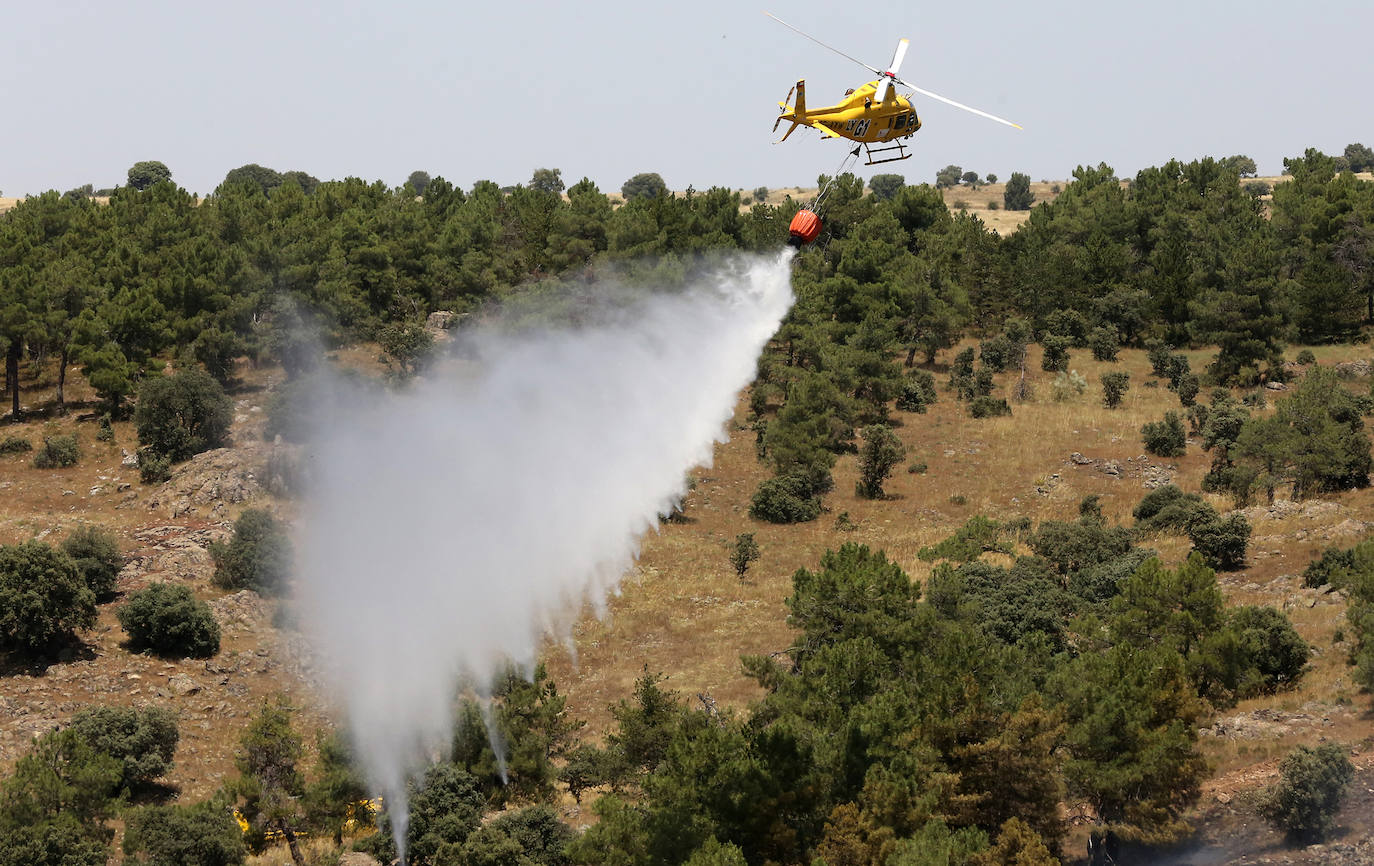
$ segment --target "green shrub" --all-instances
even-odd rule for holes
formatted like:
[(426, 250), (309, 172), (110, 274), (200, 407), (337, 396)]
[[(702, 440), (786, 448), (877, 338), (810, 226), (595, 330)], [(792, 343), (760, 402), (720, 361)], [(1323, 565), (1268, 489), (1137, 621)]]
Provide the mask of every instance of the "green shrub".
[(129, 636), (130, 648), (137, 651), (146, 649), (163, 656), (209, 657), (217, 654), (220, 646), (220, 631), (208, 604), (196, 599), (190, 589), (183, 584), (153, 583), (143, 590), (133, 593), (117, 611), (119, 622)]
[(1236, 570), (1244, 566), (1251, 528), (1244, 516), (1238, 513), (1232, 513), (1225, 518), (1194, 523), (1187, 531), (1195, 549), (1211, 568), (1223, 571)]
[(1062, 372), (1067, 370), (1070, 362), (1069, 349), (1072, 344), (1071, 338), (1057, 335), (1046, 335), (1042, 340), (1043, 353), (1041, 366), (1043, 371), (1052, 372)]
[(1176, 390), (1183, 379), (1191, 373), (1190, 364), (1186, 356), (1180, 353), (1169, 354), (1165, 367), (1165, 376), (1169, 381), (1170, 390)]
[(1055, 335), (1068, 338), (1074, 346), (1083, 346), (1090, 330), (1088, 321), (1084, 315), (1077, 310), (1068, 308), (1060, 308), (1047, 315), (1044, 326), (1044, 332), (1049, 335)]
[(0, 455), (8, 455), (31, 452), (33, 449), (31, 442), (26, 438), (18, 436), (9, 436), (0, 442)]
[(919, 559), (927, 562), (943, 559), (959, 562), (966, 562), (977, 559), (985, 552), (1013, 553), (1013, 545), (1003, 539), (1004, 527), (996, 521), (982, 515), (974, 515), (951, 536), (944, 539), (935, 545), (921, 548), (917, 554)]
[(1163, 378), (1167, 377), (1171, 353), (1169, 347), (1161, 341), (1152, 339), (1146, 342), (1147, 357), (1151, 365), (1152, 375)]
[(813, 494), (813, 487), (805, 476), (797, 473), (791, 473), (762, 481), (752, 499), (749, 513), (752, 518), (778, 524), (800, 523), (815, 520), (821, 512), (820, 498)]
[(226, 589), (250, 589), (267, 594), (273, 594), (283, 589), (291, 568), (292, 546), (284, 524), (267, 511), (260, 509), (245, 509), (235, 523), (233, 535), (228, 543), (212, 543), (210, 553), (215, 564), (214, 581), (216, 585)]
[(995, 372), (999, 373), (1004, 371), (1015, 361), (1016, 348), (1006, 336), (1000, 335), (981, 342), (979, 349), (979, 358), (983, 365)]
[(104, 706), (80, 710), (72, 719), (70, 728), (83, 737), (92, 748), (121, 762), (121, 788), (132, 790), (136, 786), (149, 782), (167, 773), (173, 765), (173, 758), (179, 739), (176, 717), (171, 711), (161, 707), (140, 708)]
[(1299, 746), (1280, 762), (1280, 781), (1265, 792), (1260, 811), (1274, 827), (1300, 839), (1321, 839), (1334, 827), (1334, 820), (1347, 789), (1354, 777), (1354, 768), (1343, 747), (1335, 743), (1326, 743), (1315, 747)]
[(76, 465), (80, 458), (79, 448), (75, 434), (45, 437), (43, 446), (35, 453), (33, 460), (34, 467), (41, 469), (64, 468)]
[(1253, 672), (1252, 682), (1242, 685), (1238, 697), (1247, 697), (1260, 693), (1270, 693), (1293, 684), (1303, 675), (1312, 650), (1294, 628), (1288, 617), (1275, 608), (1266, 606), (1241, 606), (1230, 610), (1228, 615), (1229, 627), (1236, 633), (1239, 644)]
[(1086, 340), (1095, 360), (1106, 362), (1116, 362), (1120, 345), (1119, 336), (1116, 329), (1104, 326), (1093, 329)]
[(93, 626), (96, 618), (95, 595), (82, 577), (76, 563), (65, 553), (39, 541), (29, 541), (21, 544), (0, 546), (0, 639), (10, 648), (24, 653), (39, 654), (75, 639), (75, 632)]
[(95, 438), (99, 441), (104, 442), (112, 442), (115, 438), (111, 417), (109, 413), (106, 413), (101, 416), (99, 423), (98, 431)]
[(245, 862), (247, 854), (242, 834), (226, 804), (211, 800), (190, 805), (152, 806), (135, 810), (128, 815), (123, 845), (126, 863), (154, 866), (236, 866)]
[(137, 458), (140, 475), (140, 481), (145, 484), (160, 484), (170, 479), (172, 461), (168, 458), (158, 454), (147, 448), (139, 449)]
[(754, 533), (742, 533), (736, 536), (735, 544), (731, 549), (729, 558), (738, 578), (743, 579), (748, 569), (753, 562), (759, 559), (761, 554)]
[(233, 414), (232, 402), (215, 379), (198, 367), (187, 367), (167, 377), (157, 376), (147, 379), (139, 389), (134, 418), (140, 446), (175, 463), (207, 450), (221, 446), (227, 437)]
[(901, 391), (896, 401), (896, 408), (903, 411), (922, 413), (926, 412), (926, 407), (936, 402), (937, 398), (937, 392), (933, 375), (927, 371), (917, 370), (911, 372), (903, 382)]
[(1316, 363), (1316, 358), (1313, 352), (1309, 349), (1302, 349), (1296, 357), (1296, 363), (1303, 365), (1311, 365)]
[(1103, 390), (1103, 403), (1106, 408), (1115, 408), (1119, 406), (1129, 387), (1129, 374), (1125, 372), (1114, 372), (1105, 374), (1101, 378)]
[(914, 461), (908, 465), (907, 470), (909, 474), (925, 474), (928, 470), (928, 465), (923, 461)]
[(69, 814), (62, 814), (51, 820), (13, 825), (0, 831), (0, 865), (5, 866), (105, 866), (110, 859), (111, 850), (102, 833), (103, 825), (93, 828), (84, 826), (79, 819)]
[(1141, 430), (1144, 447), (1148, 453), (1161, 457), (1180, 457), (1185, 453), (1186, 439), (1186, 432), (1183, 424), (1176, 412), (1166, 412), (1163, 421), (1145, 423)]
[(82, 525), (73, 531), (62, 543), (61, 547), (75, 562), (79, 571), (99, 602), (114, 595), (119, 572), (124, 565), (125, 559), (119, 548), (116, 536), (108, 530), (90, 525)]
[(860, 478), (856, 483), (856, 495), (861, 498), (878, 499), (883, 497), (883, 483), (905, 456), (905, 448), (897, 436), (886, 425), (874, 425), (863, 429), (864, 442), (859, 455)]
[(1170, 484), (1155, 489), (1145, 496), (1134, 510), (1133, 515), (1136, 521), (1135, 530), (1141, 534), (1158, 533), (1187, 534), (1194, 525), (1219, 519), (1217, 511), (1198, 494), (1186, 493), (1175, 485)]
[(1194, 407), (1200, 388), (1200, 378), (1195, 374), (1187, 372), (1179, 381), (1174, 389), (1178, 395), (1181, 405), (1186, 408)]
[(1337, 587), (1343, 586), (1350, 570), (1356, 568), (1355, 550), (1332, 546), (1325, 549), (1319, 558), (1310, 563), (1303, 571), (1304, 586), (1308, 588), (1317, 588), (1330, 584)]
[(972, 400), (969, 409), (972, 418), (981, 418), (1007, 416), (1012, 414), (1010, 406), (1005, 399), (997, 398), (986, 395), (979, 395)]

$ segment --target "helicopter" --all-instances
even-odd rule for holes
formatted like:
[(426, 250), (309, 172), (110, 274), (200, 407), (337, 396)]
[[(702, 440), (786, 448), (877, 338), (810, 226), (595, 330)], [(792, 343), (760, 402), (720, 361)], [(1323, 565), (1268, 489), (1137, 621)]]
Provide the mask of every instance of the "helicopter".
[(909, 98), (896, 93), (896, 85), (997, 122), (1020, 129), (1018, 124), (925, 90), (896, 76), (909, 45), (909, 39), (901, 38), (886, 71), (862, 62), (815, 38), (765, 11), (769, 17), (802, 36), (874, 72), (878, 78), (846, 92), (844, 100), (836, 105), (809, 109), (806, 104), (804, 79), (797, 81), (785, 100), (779, 103), (781, 113), (773, 126), (774, 132), (784, 120), (792, 124), (777, 143), (784, 141), (800, 126), (805, 125), (816, 129), (828, 138), (842, 138), (857, 142), (864, 148), (870, 165), (901, 160), (912, 156), (903, 140), (911, 137), (921, 126), (921, 122)]

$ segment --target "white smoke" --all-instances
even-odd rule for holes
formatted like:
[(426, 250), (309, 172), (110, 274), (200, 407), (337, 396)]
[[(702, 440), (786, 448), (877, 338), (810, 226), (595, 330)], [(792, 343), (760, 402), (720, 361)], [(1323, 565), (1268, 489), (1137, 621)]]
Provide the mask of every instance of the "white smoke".
[(741, 390), (752, 380), (758, 356), (791, 304), (790, 250), (773, 257), (740, 257), (682, 292), (648, 294), (587, 326), (513, 334), (487, 329), (476, 336), (477, 362), (445, 365), (408, 391), (397, 393), (344, 386), (321, 416), (298, 549), (301, 611), (371, 782), (384, 794), (400, 843), (407, 823), (406, 778), (450, 744), (458, 679), (485, 684), (504, 663), (530, 664), (546, 636), (566, 637), (568, 626), (588, 602), (599, 609), (637, 553), (639, 540), (682, 494), (687, 470), (710, 461)]

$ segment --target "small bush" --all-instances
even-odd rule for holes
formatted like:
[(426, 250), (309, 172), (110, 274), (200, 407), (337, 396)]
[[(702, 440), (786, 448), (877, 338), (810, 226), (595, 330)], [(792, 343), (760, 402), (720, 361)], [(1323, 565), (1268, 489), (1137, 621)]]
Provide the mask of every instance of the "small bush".
[(1166, 413), (1162, 421), (1145, 423), (1141, 431), (1145, 450), (1150, 454), (1161, 457), (1180, 457), (1185, 453), (1186, 439), (1186, 432), (1183, 424), (1177, 413), (1171, 411)]
[(1069, 338), (1073, 346), (1083, 346), (1090, 330), (1088, 321), (1084, 315), (1077, 310), (1068, 308), (1060, 308), (1052, 312), (1045, 318), (1044, 331), (1047, 335), (1056, 335)]
[(115, 438), (111, 417), (109, 413), (105, 413), (100, 419), (98, 430), (96, 437), (97, 441), (106, 442), (112, 442)]
[(118, 621), (129, 636), (131, 649), (137, 651), (146, 649), (165, 656), (208, 657), (218, 653), (220, 644), (220, 631), (208, 605), (195, 599), (189, 587), (181, 584), (153, 583), (143, 590), (133, 593), (127, 602), (117, 610)]
[(1169, 381), (1170, 390), (1176, 390), (1183, 378), (1191, 373), (1190, 364), (1186, 356), (1180, 353), (1169, 354), (1165, 367), (1164, 375)]
[(32, 452), (34, 448), (28, 439), (17, 436), (9, 436), (0, 442), (0, 455), (9, 455)]
[(1238, 513), (1233, 513), (1222, 519), (1200, 521), (1189, 527), (1188, 534), (1196, 550), (1211, 568), (1222, 571), (1238, 570), (1244, 566), (1251, 528), (1244, 516)]
[(1072, 344), (1071, 338), (1057, 335), (1047, 335), (1042, 340), (1043, 353), (1041, 366), (1043, 371), (1052, 372), (1062, 372), (1067, 370), (1070, 360), (1069, 349)]
[(979, 357), (983, 365), (995, 372), (999, 373), (1005, 371), (1015, 360), (1016, 348), (1010, 340), (1004, 335), (1000, 335), (984, 341), (980, 344)]
[(908, 465), (907, 470), (909, 474), (925, 474), (928, 470), (927, 464), (923, 461), (915, 461)]
[(1301, 365), (1311, 365), (1316, 363), (1316, 358), (1313, 352), (1309, 349), (1304, 349), (1300, 351), (1296, 357), (1296, 362)]
[(1145, 496), (1134, 510), (1133, 515), (1136, 521), (1135, 530), (1141, 534), (1160, 533), (1187, 534), (1194, 525), (1220, 519), (1217, 511), (1198, 494), (1186, 493), (1176, 485), (1170, 484), (1155, 489)]
[(1230, 627), (1237, 633), (1240, 645), (1254, 673), (1252, 683), (1242, 685), (1239, 697), (1246, 697), (1261, 693), (1270, 693), (1293, 684), (1302, 677), (1311, 654), (1311, 649), (1294, 628), (1288, 617), (1273, 607), (1241, 606), (1231, 610), (1228, 615)]
[(1161, 341), (1152, 339), (1146, 342), (1147, 357), (1151, 365), (1152, 375), (1163, 378), (1167, 377), (1169, 363), (1171, 355), (1170, 348)]
[(75, 639), (75, 632), (93, 626), (96, 618), (95, 596), (82, 577), (75, 562), (65, 553), (39, 541), (29, 541), (21, 544), (0, 546), (0, 642), (20, 652), (38, 655)]
[(45, 437), (43, 446), (35, 454), (33, 460), (34, 467), (40, 469), (64, 468), (76, 465), (79, 461), (80, 455), (76, 436), (73, 434)]
[(1119, 337), (1115, 328), (1105, 327), (1100, 327), (1093, 330), (1088, 336), (1088, 345), (1095, 360), (1106, 362), (1116, 362), (1120, 345)]
[(981, 395), (974, 398), (970, 405), (970, 415), (974, 418), (982, 418), (1008, 416), (1012, 414), (1010, 406), (1005, 399), (996, 398), (986, 395)]
[(135, 786), (149, 782), (167, 773), (173, 765), (173, 758), (179, 739), (176, 717), (171, 711), (160, 707), (136, 708), (105, 706), (81, 710), (73, 717), (70, 725), (92, 748), (121, 762), (121, 788), (132, 790)]
[(999, 210), (1000, 206), (996, 200), (990, 200), (987, 205), (987, 210)]
[(237, 866), (244, 863), (247, 855), (243, 835), (226, 805), (213, 800), (189, 805), (151, 806), (138, 809), (129, 814), (123, 845), (126, 862), (188, 866)]
[(1087, 383), (1085, 378), (1076, 371), (1060, 371), (1051, 386), (1051, 391), (1053, 398), (1056, 402), (1064, 402), (1082, 394), (1086, 391)]
[(754, 533), (742, 533), (737, 535), (735, 543), (731, 549), (729, 558), (738, 578), (742, 580), (751, 564), (760, 558), (760, 549), (755, 539)]
[(233, 414), (232, 402), (215, 379), (196, 366), (179, 370), (170, 377), (157, 376), (147, 379), (140, 388), (134, 417), (140, 446), (174, 463), (187, 459), (196, 454), (222, 445), (227, 437)]
[(778, 524), (791, 524), (815, 520), (821, 512), (820, 498), (812, 494), (812, 486), (804, 476), (796, 473), (767, 479), (760, 483), (751, 501), (750, 514), (752, 518)]
[(1347, 549), (1331, 546), (1324, 550), (1319, 559), (1313, 561), (1305, 568), (1303, 574), (1304, 586), (1308, 588), (1317, 588), (1329, 584), (1338, 587), (1343, 587), (1350, 571), (1356, 566), (1354, 549)]
[(1105, 373), (1101, 378), (1103, 390), (1103, 403), (1106, 408), (1115, 408), (1119, 406), (1129, 387), (1129, 374), (1124, 372)]
[(1178, 395), (1182, 407), (1189, 408), (1194, 406), (1200, 389), (1200, 381), (1198, 375), (1191, 373), (1186, 373), (1179, 381), (1174, 389)]
[(145, 484), (160, 484), (171, 478), (171, 459), (157, 454), (150, 449), (144, 448), (139, 451), (137, 458), (141, 482)]
[(1334, 819), (1354, 775), (1354, 768), (1343, 747), (1335, 743), (1326, 743), (1315, 747), (1299, 746), (1283, 759), (1280, 765), (1280, 781), (1265, 792), (1260, 812), (1274, 827), (1300, 839), (1321, 839), (1334, 827)]
[(1266, 407), (1267, 401), (1263, 390), (1258, 388), (1244, 395), (1241, 402), (1245, 406), (1254, 409), (1262, 409)]
[(75, 562), (79, 571), (99, 602), (114, 595), (118, 574), (125, 560), (120, 550), (116, 536), (110, 531), (90, 525), (83, 525), (74, 530), (62, 543), (61, 547)]
[(905, 456), (905, 448), (897, 436), (886, 425), (874, 425), (863, 429), (864, 444), (860, 450), (859, 459), (860, 478), (856, 483), (856, 496), (868, 499), (879, 499), (884, 496), (883, 483)]
[(902, 391), (896, 402), (896, 406), (899, 410), (924, 413), (927, 407), (937, 401), (937, 391), (934, 378), (930, 372), (922, 370), (915, 370), (910, 373), (902, 385)]
[(228, 543), (212, 543), (210, 552), (215, 564), (214, 581), (216, 585), (226, 589), (251, 589), (266, 594), (274, 593), (282, 589), (289, 574), (292, 554), (290, 539), (283, 524), (268, 511), (260, 509), (246, 509), (235, 524), (233, 535)]

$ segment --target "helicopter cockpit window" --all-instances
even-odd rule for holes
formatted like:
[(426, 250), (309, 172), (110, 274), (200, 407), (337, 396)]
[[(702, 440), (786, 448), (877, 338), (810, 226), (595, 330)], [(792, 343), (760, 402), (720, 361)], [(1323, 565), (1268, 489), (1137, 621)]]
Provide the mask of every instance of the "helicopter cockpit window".
[(905, 128), (908, 116), (907, 114), (902, 114), (895, 117), (893, 124), (893, 129), (901, 129)]

